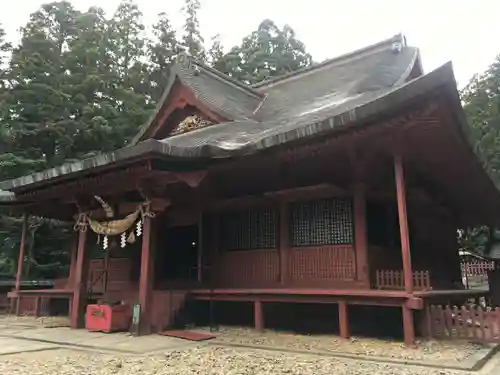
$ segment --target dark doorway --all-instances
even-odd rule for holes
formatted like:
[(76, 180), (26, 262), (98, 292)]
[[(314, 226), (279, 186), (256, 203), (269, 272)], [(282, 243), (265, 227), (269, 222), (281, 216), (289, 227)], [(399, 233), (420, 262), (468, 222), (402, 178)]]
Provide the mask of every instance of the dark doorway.
[(198, 240), (198, 225), (190, 225), (188, 226), (183, 226), (169, 227), (166, 231), (163, 243), (158, 249), (156, 269), (158, 281), (169, 281), (196, 280), (197, 276)]

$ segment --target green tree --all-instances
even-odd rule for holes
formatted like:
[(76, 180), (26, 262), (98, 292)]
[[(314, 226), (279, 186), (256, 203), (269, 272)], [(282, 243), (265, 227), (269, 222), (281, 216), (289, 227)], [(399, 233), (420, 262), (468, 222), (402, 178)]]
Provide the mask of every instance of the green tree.
[(200, 4), (199, 0), (186, 0), (183, 9), (185, 16), (183, 43), (184, 47), (189, 54), (201, 62), (206, 62), (206, 52), (204, 46), (204, 40), (201, 34), (198, 16), (198, 12), (200, 8)]
[(148, 41), (147, 49), (147, 53), (149, 61), (149, 73), (150, 95), (155, 102), (161, 97), (168, 81), (169, 75), (169, 69), (174, 60), (175, 56), (180, 52), (180, 45), (175, 32), (166, 13), (159, 13), (157, 22), (153, 26), (153, 39)]
[(500, 182), (500, 76), (500, 57), (499, 55), (486, 71), (482, 74), (474, 76), (462, 91), (462, 99), (464, 103), (464, 109), (471, 129), (470, 136), (470, 140), (476, 152), (481, 158), (485, 166), (497, 184)]
[[(461, 92), (461, 96), (468, 122), (470, 127), (469, 140), (484, 166), (497, 186), (500, 187), (500, 57), (499, 55), (484, 73), (475, 75)], [(499, 239), (487, 233), (496, 233), (495, 228), (481, 227), (467, 229), (461, 241), (461, 246), (471, 251), (482, 253), (488, 253), (491, 247)]]
[(136, 134), (141, 124), (145, 122), (154, 106), (149, 90), (149, 76), (146, 61), (144, 26), (142, 22), (142, 14), (135, 3), (131, 1), (122, 1), (108, 25), (108, 46), (110, 55), (112, 59), (110, 66), (110, 75), (107, 84), (106, 96), (114, 103), (115, 117), (106, 119), (113, 122), (113, 135), (119, 140), (117, 146), (124, 146)]
[[(4, 82), (2, 124), (4, 144), (4, 151), (0, 156), (0, 178), (5, 179), (15, 177), (59, 164), (70, 154), (76, 128), (71, 117), (71, 97), (67, 80), (68, 74), (66, 60), (69, 44), (76, 38), (75, 19), (79, 14), (68, 1), (45, 4), (37, 11), (31, 15), (29, 22), (21, 30), (21, 42), (13, 51), (8, 67), (3, 73)], [(2, 255), (7, 273), (13, 273), (17, 263), (20, 235), (20, 218), (3, 215), (0, 219), (2, 221), (1, 244)], [(59, 266), (53, 266), (55, 248), (62, 250), (60, 246), (49, 246), (43, 237), (39, 237), (41, 246), (36, 249), (36, 255), (50, 276), (58, 272)], [(56, 230), (51, 234), (63, 242), (65, 237), (63, 232)], [(31, 276), (40, 277), (39, 269), (32, 269)], [(39, 219), (41, 226), (45, 226), (48, 221), (44, 219)], [(35, 239), (36, 232), (30, 232)], [(63, 259), (68, 258), (63, 252)]]
[[(8, 77), (11, 88), (6, 98), (8, 113), (5, 122), (16, 142), (13, 151), (18, 158), (19, 170), (25, 172), (27, 168), (35, 170), (53, 166), (63, 162), (70, 147), (75, 129), (68, 120), (70, 114), (68, 109), (71, 98), (67, 92), (65, 59), (67, 46), (75, 37), (74, 18), (77, 13), (67, 1), (43, 5), (40, 10), (32, 14), (29, 22), (22, 30), (21, 44), (13, 50)], [(26, 163), (26, 168), (20, 165)]]
[(220, 70), (238, 80), (251, 84), (259, 82), (266, 79), (279, 76), (308, 66), (312, 64), (312, 60), (311, 55), (306, 52), (305, 46), (301, 41), (297, 39), (294, 31), (290, 26), (286, 25), (281, 29), (272, 21), (267, 19), (260, 24), (256, 31), (244, 38), (240, 46), (233, 47), (229, 53), (225, 55), (219, 61), (212, 63), (216, 66), (218, 66)]
[(212, 38), (212, 44), (207, 54), (208, 56), (207, 63), (211, 66), (219, 71), (224, 73), (227, 68), (225, 64), (224, 55), (223, 45), (220, 41), (220, 35), (217, 35)]

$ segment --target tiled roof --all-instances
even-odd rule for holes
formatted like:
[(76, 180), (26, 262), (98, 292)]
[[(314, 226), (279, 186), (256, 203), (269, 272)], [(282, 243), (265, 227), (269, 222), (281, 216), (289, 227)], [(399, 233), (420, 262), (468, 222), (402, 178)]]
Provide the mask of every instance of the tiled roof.
[[(222, 158), (257, 152), (262, 149), (331, 132), (403, 102), (412, 96), (423, 94), (436, 84), (448, 84), (456, 90), (451, 65), (447, 65), (426, 76), (407, 82), (420, 64), (418, 49), (405, 45), (404, 36), (397, 36), (357, 51), (252, 87), (239, 83), (220, 73), (186, 58), (174, 66), (164, 99), (177, 79), (192, 91), (199, 101), (230, 121), (158, 140), (148, 139), (118, 151), (79, 162), (65, 165), (32, 175), (0, 183), (0, 189), (8, 190), (64, 175), (109, 164), (145, 153), (153, 152), (178, 158)], [(149, 124), (153, 122), (153, 118), (139, 133), (137, 140), (146, 135)]]
[(0, 202), (10, 202), (15, 200), (15, 197), (14, 193), (7, 191), (0, 190)]

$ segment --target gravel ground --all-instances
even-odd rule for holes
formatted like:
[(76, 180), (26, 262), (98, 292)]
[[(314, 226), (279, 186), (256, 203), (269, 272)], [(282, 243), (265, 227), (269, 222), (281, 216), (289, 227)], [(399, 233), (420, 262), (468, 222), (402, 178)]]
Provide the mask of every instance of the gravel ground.
[(0, 317), (0, 327), (12, 327), (20, 325), (22, 326), (43, 327), (51, 328), (62, 327), (69, 327), (69, 318), (62, 316), (60, 317), (56, 316), (42, 317), (35, 318), (31, 316), (12, 316), (4, 315)]
[(221, 343), (266, 346), (299, 350), (340, 352), (361, 355), (367, 355), (379, 357), (385, 357), (418, 361), (443, 362), (447, 364), (456, 364), (465, 360), (478, 351), (483, 346), (464, 342), (426, 341), (417, 342), (416, 348), (406, 348), (402, 342), (363, 338), (353, 338), (345, 340), (333, 335), (301, 335), (289, 333), (269, 331), (259, 332), (248, 328), (220, 327), (220, 331), (216, 333), (217, 337), (216, 341)]
[(254, 375), (261, 374), (272, 375), (277, 374), (316, 375), (392, 375), (396, 374), (407, 375), (467, 375), (471, 373), (460, 371), (452, 371), (406, 366), (408, 367), (344, 360), (337, 360), (309, 355), (298, 355), (280, 354), (268, 352), (206, 346), (200, 346), (193, 349), (146, 357), (128, 357), (75, 351), (63, 349), (59, 350), (3, 356), (0, 361), (0, 373), (12, 375), (109, 375), (113, 374), (124, 375), (171, 375), (201, 374), (206, 375)]

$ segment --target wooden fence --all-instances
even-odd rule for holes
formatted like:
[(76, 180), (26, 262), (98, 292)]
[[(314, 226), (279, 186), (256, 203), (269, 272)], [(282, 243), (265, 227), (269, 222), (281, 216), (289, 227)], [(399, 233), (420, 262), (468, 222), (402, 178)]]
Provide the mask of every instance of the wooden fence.
[(473, 262), (462, 262), (461, 265), (462, 277), (475, 277), (477, 276), (482, 277), (486, 277), (488, 272), (489, 271), (494, 269), (494, 261), (475, 261)]
[[(376, 285), (377, 289), (404, 290), (405, 287), (404, 282), (404, 276), (403, 271), (399, 270), (376, 270)], [(415, 290), (432, 290), (430, 279), (430, 275), (429, 271), (413, 271), (413, 282)]]
[(428, 309), (427, 320), (427, 332), (429, 336), (438, 339), (461, 339), (473, 342), (479, 342), (500, 343), (500, 308), (483, 308), (479, 306), (468, 306), (456, 307), (431, 305)]

